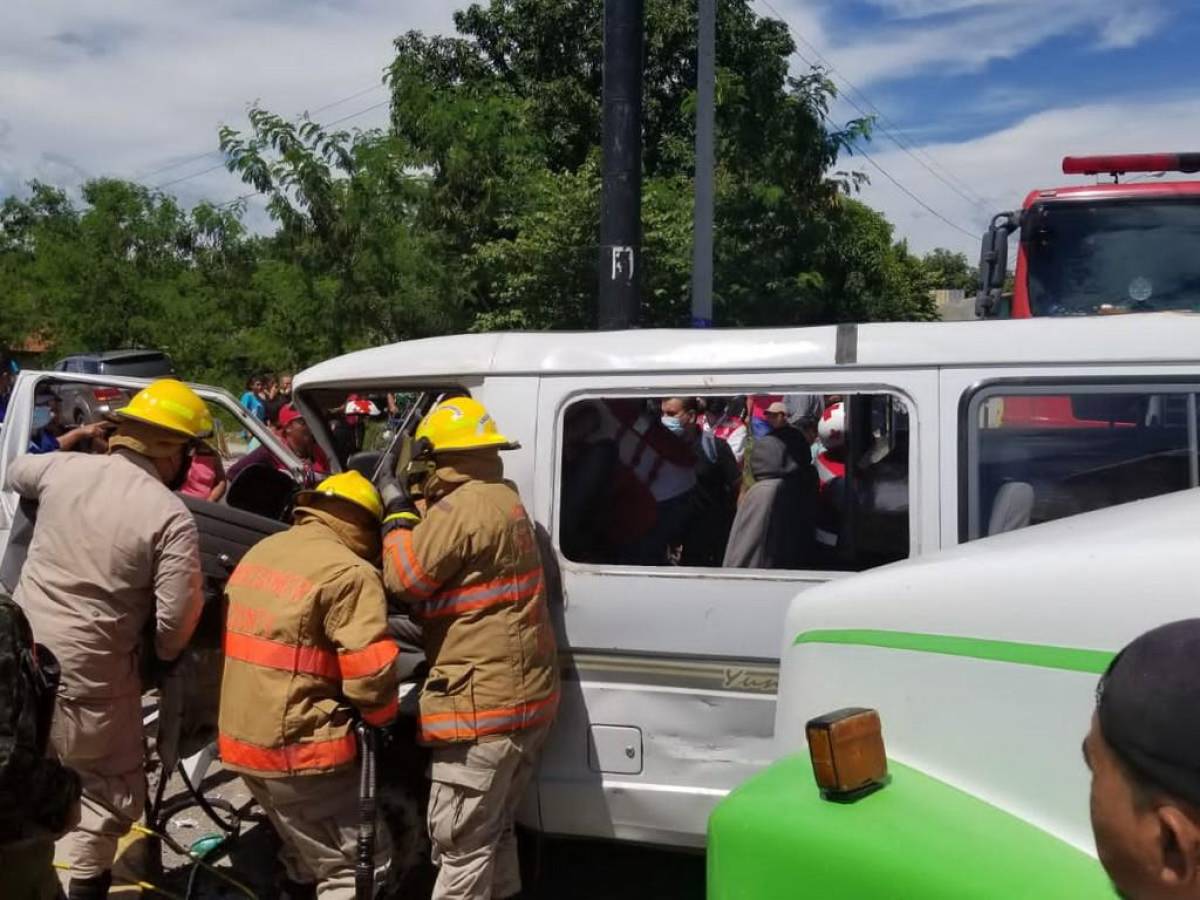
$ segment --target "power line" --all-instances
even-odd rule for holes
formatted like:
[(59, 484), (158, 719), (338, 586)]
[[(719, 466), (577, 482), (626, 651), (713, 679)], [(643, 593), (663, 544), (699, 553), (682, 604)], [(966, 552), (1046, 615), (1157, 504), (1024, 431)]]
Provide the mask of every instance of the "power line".
[[(856, 152), (866, 159), (870, 164), (907, 196), (936, 218), (965, 236), (974, 239), (979, 238), (977, 234), (952, 221), (908, 188), (889, 172), (858, 144), (852, 140), (847, 140), (853, 152)], [(846, 130), (846, 125), (840, 125), (818, 110), (818, 114), (825, 123), (842, 131)], [(764, 4), (773, 10), (790, 32), (794, 34), (794, 30), (790, 23), (771, 6), (768, 0), (763, 0)], [(817, 68), (816, 64), (794, 48), (793, 53), (811, 68)]]
[[(911, 157), (928, 172), (965, 200), (973, 205), (986, 207), (988, 203), (929, 154), (906, 139), (901, 138), (902, 131), (869, 97), (836, 69), (830, 60), (798, 31), (769, 0), (760, 1), (785, 24), (794, 38), (810, 50), (831, 74), (839, 79), (872, 110), (873, 114), (865, 109), (849, 94), (843, 95), (844, 99), (865, 118), (876, 118), (885, 124), (878, 127), (899, 148)], [(812, 68), (818, 67), (796, 50), (796, 54)]]
[[(185, 166), (189, 164), (220, 155), (221, 151), (217, 149), (195, 154), (134, 176), (134, 181), (142, 181), (151, 177)], [(306, 116), (311, 116), (344, 104), (378, 90), (386, 88), (383, 84), (378, 83), (308, 111), (296, 114), (292, 121), (298, 121)], [(197, 173), (191, 177), (196, 177), (214, 171), (224, 165), (220, 165)], [(163, 186), (167, 186), (177, 182), (168, 182)]]
[[(223, 161), (211, 167), (153, 186), (151, 190), (158, 191), (192, 179), (200, 177), (225, 168), (227, 164)], [(389, 98), (357, 111), (325, 123), (326, 128), (366, 114), (387, 105), (391, 102)], [(341, 104), (339, 102), (322, 107), (317, 110), (329, 108)]]

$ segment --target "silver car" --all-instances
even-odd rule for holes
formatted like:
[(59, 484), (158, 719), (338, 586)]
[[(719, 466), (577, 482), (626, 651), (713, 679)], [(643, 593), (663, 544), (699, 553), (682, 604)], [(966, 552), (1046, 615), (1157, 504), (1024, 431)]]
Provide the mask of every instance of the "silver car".
[[(175, 375), (171, 358), (161, 351), (142, 349), (131, 349), (68, 356), (55, 363), (54, 370), (59, 372), (153, 378)], [(114, 387), (64, 384), (57, 389), (62, 422), (68, 426), (91, 422), (127, 404), (131, 398), (126, 391)]]

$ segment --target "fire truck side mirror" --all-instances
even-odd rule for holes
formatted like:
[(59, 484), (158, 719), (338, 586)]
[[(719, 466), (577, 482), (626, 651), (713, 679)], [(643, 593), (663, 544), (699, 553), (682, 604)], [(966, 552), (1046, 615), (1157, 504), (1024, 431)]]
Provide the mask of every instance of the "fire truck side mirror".
[(1006, 212), (994, 217), (982, 241), (979, 272), (980, 287), (976, 303), (976, 315), (981, 319), (995, 314), (1003, 290), (1007, 272), (1008, 248), (1009, 236), (1019, 227), (1020, 213)]

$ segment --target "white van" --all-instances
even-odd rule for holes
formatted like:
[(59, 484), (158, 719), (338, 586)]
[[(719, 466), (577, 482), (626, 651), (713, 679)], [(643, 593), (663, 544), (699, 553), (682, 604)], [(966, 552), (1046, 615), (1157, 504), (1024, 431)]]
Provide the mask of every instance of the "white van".
[[(523, 819), (550, 833), (702, 847), (708, 815), (722, 796), (775, 759), (775, 703), (781, 629), (796, 592), (867, 569), (1003, 531), (1198, 485), (1200, 481), (1195, 398), (1200, 389), (1200, 318), (1149, 313), (1138, 317), (845, 326), (800, 329), (462, 335), (405, 343), (353, 353), (318, 365), (295, 377), (295, 398), (333, 464), (364, 467), (441, 394), (464, 390), (485, 403), (504, 432), (523, 446), (505, 455), (506, 469), (538, 523), (552, 577), (565, 681), (563, 706)], [(672, 544), (665, 554), (653, 522), (680, 515), (678, 500), (691, 477), (665, 447), (657, 404), (668, 397), (743, 398), (758, 412), (777, 399), (792, 411), (842, 401), (848, 423), (846, 473), (836, 544), (799, 569), (740, 569), (718, 566), (719, 546), (694, 555)], [(24, 373), (11, 401), (7, 429), (27, 429), (35, 382), (50, 376)], [(0, 471), (26, 444), (8, 432), (0, 442)], [(206, 565), (218, 571), (223, 543), (210, 539)], [(16, 500), (4, 495), (0, 504), (11, 517)], [(207, 523), (230, 524), (202, 509)]]
[[(776, 330), (464, 335), (411, 342), (354, 353), (313, 367), (295, 378), (297, 397), (328, 453), (341, 453), (320, 419), (351, 396), (429, 403), (444, 391), (466, 391), (486, 404), (504, 432), (523, 445), (505, 456), (507, 476), (515, 481), (542, 531), (545, 553), (561, 584), (555, 600), (565, 679), (563, 706), (525, 820), (551, 833), (702, 846), (708, 814), (721, 797), (775, 758), (775, 707), (780, 639), (788, 605), (798, 592), (872, 566), (924, 554), (1001, 531), (1195, 486), (1200, 482), (1196, 403), (1200, 385), (1200, 319), (1181, 315), (1145, 315), (1126, 318), (847, 326)], [(658, 401), (671, 396), (766, 399), (844, 401), (849, 425), (848, 496), (837, 553), (818, 569), (755, 570), (679, 565), (680, 557), (649, 560), (637, 545), (647, 503), (629, 485), (631, 471), (653, 489), (660, 514), (672, 499), (642, 452), (658, 422)], [(599, 481), (578, 471), (600, 444), (606, 446), (610, 467)], [(359, 422), (365, 433), (353, 448), (380, 449), (388, 433)], [(906, 596), (896, 595), (896, 615), (904, 618)]]

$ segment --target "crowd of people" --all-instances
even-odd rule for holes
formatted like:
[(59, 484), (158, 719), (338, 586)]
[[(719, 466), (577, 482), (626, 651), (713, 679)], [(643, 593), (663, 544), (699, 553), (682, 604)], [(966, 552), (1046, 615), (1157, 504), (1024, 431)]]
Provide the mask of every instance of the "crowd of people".
[(841, 520), (846, 498), (847, 419), (843, 397), (836, 395), (793, 394), (740, 397), (671, 396), (648, 402), (625, 398), (585, 400), (570, 406), (563, 427), (562, 548), (575, 561), (632, 565), (675, 565), (741, 568), (839, 568)]
[[(434, 405), (415, 430), (413, 464), (400, 471), (395, 455), (386, 457), (374, 481), (351, 469), (298, 492), (290, 528), (257, 542), (234, 568), (226, 586), (218, 748), (225, 768), (240, 775), (281, 838), (285, 898), (354, 898), (362, 742), (370, 731), (390, 732), (398, 713), (398, 646), (391, 620), (405, 618), (429, 669), (419, 695), (418, 733), (429, 754), (428, 836), (437, 873), (432, 896), (438, 900), (512, 898), (522, 891), (514, 827), (517, 806), (531, 778), (559, 701), (555, 638), (548, 614), (545, 576), (532, 521), (503, 470), (501, 452), (515, 447), (477, 400), (456, 396)], [(5, 896), (57, 897), (53, 841), (66, 833), (70, 900), (107, 897), (118, 841), (142, 815), (147, 801), (139, 656), (170, 667), (192, 640), (204, 604), (197, 524), (179, 497), (214, 428), (206, 403), (183, 384), (169, 379), (154, 382), (113, 415), (105, 454), (49, 452), (23, 455), (11, 465), (7, 486), (40, 509), (13, 599), (0, 598), (0, 657), (42, 655), (0, 691), (0, 706), (23, 703), (13, 718), (27, 717), (4, 767), (7, 813), (0, 812), (0, 848)], [(388, 830), (379, 822), (374, 859), (381, 875), (388, 862)], [(284, 434), (296, 423), (284, 403), (275, 419)], [(8, 779), (15, 765), (29, 772), (25, 782)]]

